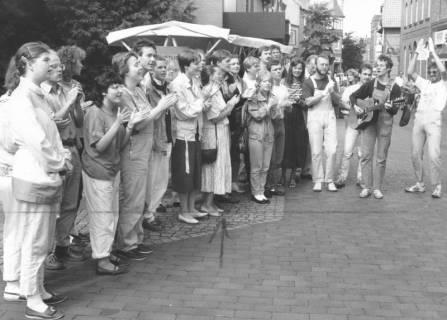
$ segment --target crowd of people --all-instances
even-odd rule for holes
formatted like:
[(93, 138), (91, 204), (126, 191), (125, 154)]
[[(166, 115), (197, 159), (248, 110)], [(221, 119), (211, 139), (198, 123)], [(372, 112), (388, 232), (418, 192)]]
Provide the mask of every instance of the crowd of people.
[[(44, 284), (44, 269), (63, 269), (65, 261), (82, 261), (87, 258), (84, 249), (74, 246), (72, 230), (81, 205), (88, 211), (89, 238), (97, 274), (117, 275), (126, 272), (131, 261), (144, 260), (153, 249), (144, 242), (144, 229), (159, 231), (163, 224), (156, 214), (165, 210), (162, 201), (169, 185), (178, 197), (180, 222), (197, 225), (204, 216), (220, 217), (224, 212), (221, 203), (238, 201), (230, 194), (250, 191), (252, 202), (268, 205), (272, 196), (283, 196), (288, 188), (294, 188), (301, 179), (313, 180), (313, 191), (320, 192), (325, 188), (334, 193), (345, 185), (356, 145), (360, 159), (356, 176), (361, 198), (383, 198), (383, 182), (394, 117), (405, 92), (389, 75), (394, 63), (388, 56), (381, 55), (374, 66), (366, 64), (358, 70), (347, 70), (348, 85), (342, 90), (330, 74), (330, 64), (327, 56), (310, 56), (304, 61), (297, 57), (285, 57), (277, 46), (259, 48), (257, 56), (239, 57), (222, 48), (207, 55), (201, 50), (185, 49), (174, 60), (158, 55), (156, 46), (148, 40), (139, 40), (131, 51), (113, 55), (110, 68), (96, 78), (101, 96), (96, 102), (87, 101), (82, 86), (75, 78), (81, 74), (85, 52), (77, 46), (64, 46), (55, 51), (40, 41), (23, 44), (11, 60), (5, 79), (6, 92), (0, 99), (0, 199), (4, 213), (4, 301), (26, 301), (25, 317), (33, 319), (59, 319), (64, 315), (53, 306), (64, 301), (68, 297), (48, 291)], [(430, 40), (428, 46), (435, 62), (428, 66), (429, 80), (424, 79), (415, 72), (416, 57), (425, 44), (421, 41), (410, 63), (407, 85), (418, 89), (420, 97), (414, 120), (412, 159), (417, 182), (404, 190), (411, 193), (425, 191), (422, 163), (424, 144), (428, 144), (430, 175), (434, 198), (441, 198), (440, 161), (441, 114), (447, 100), (447, 77), (445, 69)], [(339, 107), (346, 120), (343, 156), (338, 173), (335, 167), (337, 132), (335, 105)], [(373, 172), (373, 158), (377, 166)]]

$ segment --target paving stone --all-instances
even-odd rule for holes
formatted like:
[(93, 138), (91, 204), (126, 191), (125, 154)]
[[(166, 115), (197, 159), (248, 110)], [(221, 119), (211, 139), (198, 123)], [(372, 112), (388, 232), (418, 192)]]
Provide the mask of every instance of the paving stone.
[[(346, 187), (336, 193), (323, 192), (316, 194), (311, 191), (312, 183), (303, 180), (284, 197), (274, 197), (270, 205), (256, 205), (245, 195), (236, 195), (242, 202), (232, 206), (224, 204), (230, 237), (224, 241), (223, 266), (219, 266), (220, 234), (209, 244), (209, 240), (218, 220), (214, 218), (206, 219), (195, 227), (177, 222), (178, 209), (168, 208), (168, 213), (160, 215), (166, 227), (161, 233), (146, 233), (146, 241), (155, 246), (154, 253), (145, 261), (131, 264), (129, 273), (115, 277), (99, 277), (95, 274), (93, 260), (77, 264), (69, 263), (66, 271), (46, 273), (46, 281), (50, 289), (69, 295), (70, 299), (59, 307), (69, 319), (83, 320), (92, 319), (184, 320), (191, 319), (236, 320), (240, 319), (299, 320), (329, 319), (358, 320), (402, 320), (447, 319), (447, 198), (432, 200), (430, 194), (412, 195), (403, 192), (403, 187), (414, 182), (410, 159), (411, 127), (400, 128), (396, 126), (394, 130), (385, 180), (385, 198), (381, 201), (373, 199), (359, 199), (354, 179), (350, 178)], [(0, 319), (23, 319), (24, 305), (0, 302)], [(442, 155), (447, 151), (447, 139), (442, 141)], [(343, 145), (342, 140), (337, 148), (339, 159)], [(0, 234), (4, 226), (0, 215)], [(340, 121), (338, 129), (343, 132), (343, 125)], [(357, 165), (354, 158), (352, 169)]]

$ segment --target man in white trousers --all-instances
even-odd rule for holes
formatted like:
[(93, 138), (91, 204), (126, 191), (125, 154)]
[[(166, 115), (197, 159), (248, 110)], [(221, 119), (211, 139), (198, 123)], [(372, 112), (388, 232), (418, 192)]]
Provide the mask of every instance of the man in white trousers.
[[(332, 102), (332, 97), (334, 94), (334, 83), (327, 75), (329, 68), (329, 58), (324, 56), (319, 56), (316, 60), (316, 73), (311, 76), (303, 82), (303, 95), (306, 104), (309, 108), (307, 122), (312, 159), (312, 175), (314, 183), (313, 191), (317, 192), (321, 192), (323, 183), (327, 183), (327, 187), (328, 191), (335, 192), (337, 191), (334, 181), (334, 170), (337, 141), (336, 118), (334, 108)], [(326, 155), (326, 164), (325, 169), (323, 166), (323, 151)]]
[(421, 90), (421, 97), (416, 111), (412, 136), (412, 162), (417, 181), (416, 184), (405, 189), (406, 192), (414, 193), (425, 192), (423, 165), (423, 156), (425, 143), (427, 143), (430, 168), (430, 179), (433, 187), (432, 198), (441, 198), (441, 159), (440, 152), (441, 138), (442, 112), (447, 102), (447, 76), (446, 69), (436, 52), (431, 38), (429, 38), (428, 44), (428, 48), (434, 60), (428, 67), (428, 80), (423, 78), (415, 72), (416, 60), (424, 45), (424, 41), (422, 38), (418, 44), (417, 49), (410, 62), (408, 69), (408, 73), (415, 81), (415, 85)]

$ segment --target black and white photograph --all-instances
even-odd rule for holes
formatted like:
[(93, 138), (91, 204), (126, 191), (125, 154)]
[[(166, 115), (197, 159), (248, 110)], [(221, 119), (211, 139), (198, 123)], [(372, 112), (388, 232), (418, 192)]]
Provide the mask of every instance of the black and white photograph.
[(447, 0), (0, 0), (0, 307), (0, 320), (264, 320), (447, 320), (447, 201), (441, 186), (447, 178), (444, 161), (447, 150), (443, 113), (447, 103)]

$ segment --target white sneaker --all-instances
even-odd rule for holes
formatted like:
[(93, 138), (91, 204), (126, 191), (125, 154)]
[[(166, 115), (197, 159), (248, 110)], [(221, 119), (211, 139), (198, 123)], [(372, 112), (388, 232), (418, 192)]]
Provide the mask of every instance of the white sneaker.
[(433, 197), (431, 198), (441, 198), (441, 192), (442, 194), (441, 186), (439, 183), (434, 189), (431, 196)]
[(371, 194), (371, 193), (370, 189), (366, 188), (363, 188), (360, 193), (359, 196), (361, 198), (366, 198), (370, 196)]
[(178, 217), (179, 221), (180, 221), (190, 224), (195, 224), (199, 223), (199, 221), (192, 217), (186, 217), (181, 214), (179, 214)]
[(329, 182), (327, 186), (328, 191), (333, 192), (337, 192), (338, 190), (335, 184), (333, 183), (335, 182)]
[(374, 189), (373, 192), (374, 197), (377, 199), (382, 199), (384, 196), (382, 192), (380, 192), (382, 191), (378, 189)]
[(199, 211), (195, 212), (190, 215), (196, 219), (198, 219), (206, 217), (209, 213), (207, 210), (202, 210), (201, 208), (201, 212)]
[(321, 182), (317, 182), (314, 184), (313, 191), (316, 192), (321, 192), (322, 190), (322, 184)]
[(422, 193), (426, 191), (425, 186), (423, 183), (417, 182), (415, 185), (405, 188), (405, 192), (412, 193)]

